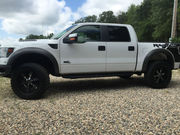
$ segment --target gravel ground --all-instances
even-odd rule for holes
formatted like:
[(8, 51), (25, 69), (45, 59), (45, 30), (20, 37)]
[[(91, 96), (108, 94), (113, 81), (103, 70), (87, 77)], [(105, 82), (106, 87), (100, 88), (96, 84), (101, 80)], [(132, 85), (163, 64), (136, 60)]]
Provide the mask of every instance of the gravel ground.
[(9, 134), (13, 135), (18, 134), (46, 135), (49, 134), (105, 134), (132, 134), (136, 135), (143, 134), (172, 135), (170, 134), (180, 135), (180, 72), (175, 72), (169, 88), (165, 89), (151, 89), (146, 86), (142, 77), (138, 77), (134, 76), (132, 80), (124, 80), (116, 77), (110, 78), (89, 79), (67, 80), (69, 79), (56, 78), (52, 77), (51, 86), (42, 100), (28, 101), (20, 99), (14, 95), (10, 87), (9, 79), (0, 78), (0, 130), (0, 134), (4, 135)]

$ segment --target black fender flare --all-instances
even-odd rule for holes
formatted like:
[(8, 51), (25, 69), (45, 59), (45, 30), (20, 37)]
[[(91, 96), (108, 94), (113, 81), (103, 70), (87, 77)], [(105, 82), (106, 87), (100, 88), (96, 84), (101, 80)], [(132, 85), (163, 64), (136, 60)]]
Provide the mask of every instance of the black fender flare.
[(59, 68), (58, 63), (55, 57), (49, 52), (45, 50), (40, 48), (28, 47), (29, 48), (24, 48), (16, 51), (11, 55), (8, 61), (7, 65), (11, 67), (16, 60), (20, 57), (24, 55), (36, 54), (41, 55), (45, 57), (51, 61), (53, 65), (52, 65), (54, 69), (55, 75), (59, 75), (60, 74), (59, 72)]
[(174, 64), (175, 60), (173, 55), (169, 50), (165, 49), (156, 49), (154, 50), (153, 50), (147, 54), (144, 60), (143, 67), (142, 66), (142, 71), (145, 72), (148, 68), (149, 61), (150, 61), (152, 57), (161, 53), (166, 54), (164, 55), (168, 56), (168, 60), (170, 63), (172, 67), (171, 66), (172, 70), (174, 68)]

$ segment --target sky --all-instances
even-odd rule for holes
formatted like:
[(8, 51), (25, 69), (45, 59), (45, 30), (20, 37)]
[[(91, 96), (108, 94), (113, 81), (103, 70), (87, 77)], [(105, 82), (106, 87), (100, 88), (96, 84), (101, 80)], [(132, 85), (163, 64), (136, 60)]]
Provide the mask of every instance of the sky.
[(0, 43), (9, 40), (9, 41), (18, 39), (26, 36), (30, 34), (42, 34), (46, 35), (50, 33), (57, 33), (61, 31), (69, 26), (75, 21), (82, 17), (90, 15), (98, 15), (104, 11), (112, 10), (115, 14), (121, 11), (127, 11), (128, 7), (132, 4), (139, 5), (143, 0), (0, 0)]

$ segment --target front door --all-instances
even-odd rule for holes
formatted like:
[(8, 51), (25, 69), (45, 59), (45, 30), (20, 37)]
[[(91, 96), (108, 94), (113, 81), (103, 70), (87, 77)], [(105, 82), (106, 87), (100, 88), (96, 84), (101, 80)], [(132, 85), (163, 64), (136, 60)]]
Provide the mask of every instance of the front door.
[(83, 36), (86, 38), (86, 42), (84, 43), (79, 43), (78, 41), (72, 44), (67, 44), (63, 43), (60, 45), (61, 69), (61, 73), (65, 74), (80, 73), (88, 73), (105, 72), (106, 54), (106, 43), (101, 40), (102, 39), (101, 35), (102, 35), (101, 31), (101, 27), (97, 25), (87, 25), (85, 26), (81, 26), (72, 32), (71, 34), (76, 33), (79, 35)]

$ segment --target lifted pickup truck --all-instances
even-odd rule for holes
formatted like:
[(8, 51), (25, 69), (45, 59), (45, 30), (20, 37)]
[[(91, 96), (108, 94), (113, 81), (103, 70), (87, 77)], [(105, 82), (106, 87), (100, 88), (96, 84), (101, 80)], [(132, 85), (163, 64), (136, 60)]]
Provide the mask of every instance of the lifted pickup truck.
[(172, 70), (180, 68), (180, 45), (176, 44), (162, 43), (139, 43), (135, 31), (131, 25), (115, 24), (91, 23), (83, 23), (79, 24), (73, 25), (49, 40), (37, 40), (17, 42), (18, 43), (4, 44), (0, 45), (0, 69), (1, 75), (11, 78), (11, 85), (15, 94), (21, 98), (26, 99), (37, 99), (42, 97), (50, 82), (49, 75), (57, 76), (67, 78), (77, 78), (94, 77), (117, 76), (124, 78), (129, 78), (134, 74), (140, 75), (144, 73), (145, 80), (150, 87), (155, 88), (166, 88), (170, 82), (172, 74)]

